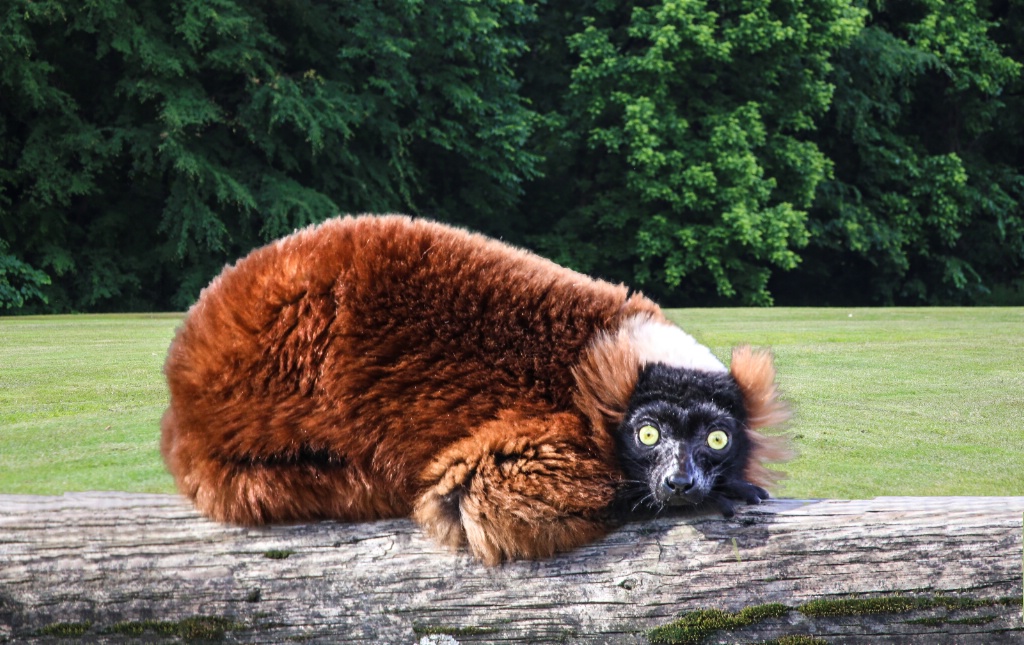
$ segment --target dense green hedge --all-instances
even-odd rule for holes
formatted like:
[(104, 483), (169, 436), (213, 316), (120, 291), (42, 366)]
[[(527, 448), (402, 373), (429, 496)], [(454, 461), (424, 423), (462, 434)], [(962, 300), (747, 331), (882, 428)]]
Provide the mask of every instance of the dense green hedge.
[(202, 0), (118, 1), (7, 0), (0, 21), (0, 312), (183, 309), (219, 268), (256, 245), (337, 213), (400, 211), (461, 224), (525, 245), (578, 269), (638, 286), (668, 304), (858, 304), (978, 302), (1009, 291), (1024, 267), (1024, 143), (1020, 61), (1024, 61), (1024, 1), (908, 0), (898, 3), (809, 0), (662, 1), (394, 0), (363, 2)]

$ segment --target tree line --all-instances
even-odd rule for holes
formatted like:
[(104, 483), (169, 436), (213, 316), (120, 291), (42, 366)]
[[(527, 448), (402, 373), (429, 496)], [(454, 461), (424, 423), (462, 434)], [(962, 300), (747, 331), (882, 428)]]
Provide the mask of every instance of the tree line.
[(1024, 0), (575, 0), (381, 0), (369, 2), (206, 0), (5, 0), (0, 11), (0, 313), (183, 310), (224, 265), (267, 241), (340, 213), (401, 212), (466, 226), (535, 250), (573, 268), (641, 289), (667, 305), (862, 305), (1018, 302), (1024, 261), (1024, 94)]

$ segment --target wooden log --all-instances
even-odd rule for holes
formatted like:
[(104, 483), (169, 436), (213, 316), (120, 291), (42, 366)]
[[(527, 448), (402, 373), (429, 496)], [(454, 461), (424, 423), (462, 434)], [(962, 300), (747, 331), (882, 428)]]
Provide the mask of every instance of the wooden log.
[[(597, 543), (544, 562), (515, 562), (492, 569), (438, 547), (406, 519), (362, 524), (321, 523), (257, 528), (225, 527), (202, 518), (179, 496), (87, 493), (54, 497), (0, 496), (0, 642), (95, 642), (221, 640), (228, 642), (525, 643), (759, 642), (797, 634), (826, 642), (1024, 642), (1021, 620), (1023, 498), (878, 498), (866, 501), (779, 500), (743, 509), (731, 520), (705, 515), (665, 517), (628, 524)], [(661, 628), (685, 616), (672, 630)]]

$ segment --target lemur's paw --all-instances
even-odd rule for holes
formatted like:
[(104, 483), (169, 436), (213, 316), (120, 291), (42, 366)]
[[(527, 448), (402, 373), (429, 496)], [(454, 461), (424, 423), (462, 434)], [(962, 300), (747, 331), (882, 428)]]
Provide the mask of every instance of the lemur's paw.
[(427, 484), (414, 509), (413, 518), (440, 542), (451, 547), (467, 546), (474, 556), (490, 566), (505, 560), (544, 558), (594, 539), (605, 532), (605, 525), (598, 518), (614, 497), (614, 477), (600, 461), (582, 453), (572, 445), (545, 437), (506, 436), (500, 440), (482, 441), (482, 437), (472, 437), (449, 448), (425, 470), (423, 481)]
[(477, 469), (477, 462), (453, 461), (449, 464), (441, 465), (436, 462), (431, 467), (433, 483), (420, 495), (413, 512), (413, 518), (424, 527), (425, 531), (442, 544), (455, 550), (465, 543), (465, 535), (461, 520), (461, 503), (467, 492), (471, 480)]
[[(477, 552), (474, 543), (482, 540), (477, 524), (482, 506), (486, 506), (490, 496), (501, 493), (494, 485), (506, 481), (511, 474), (522, 470), (521, 461), (535, 457), (536, 450), (528, 447), (523, 439), (510, 441), (494, 446), (482, 446), (470, 439), (451, 447), (429, 465), (422, 480), (429, 485), (419, 498), (412, 517), (423, 526), (426, 532), (443, 544), (452, 548), (459, 548), (468, 542), (472, 551)], [(490, 564), (495, 564), (493, 556), (481, 557)]]
[(711, 498), (725, 518), (731, 518), (735, 513), (735, 501), (742, 501), (754, 506), (769, 498), (769, 494), (765, 489), (741, 480), (733, 480), (717, 486)]

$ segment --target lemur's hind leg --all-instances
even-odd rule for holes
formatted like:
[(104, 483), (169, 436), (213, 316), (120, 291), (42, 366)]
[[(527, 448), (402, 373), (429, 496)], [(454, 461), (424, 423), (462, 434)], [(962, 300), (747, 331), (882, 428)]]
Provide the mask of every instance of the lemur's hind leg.
[(467, 543), (471, 552), (486, 564), (495, 565), (503, 560), (544, 558), (596, 539), (608, 531), (607, 510), (614, 500), (619, 472), (580, 438), (586, 436), (578, 417), (561, 413), (532, 416), (507, 413), (475, 430), (473, 435), (448, 448), (424, 470), (426, 488), (417, 501), (413, 516), (435, 539), (454, 548)]
[(272, 452), (240, 451), (218, 442), (202, 430), (185, 426), (172, 408), (164, 414), (161, 450), (180, 491), (192, 500), (199, 511), (218, 521), (244, 525), (336, 519), (354, 521), (405, 515), (409, 505), (391, 496), (376, 494), (372, 486), (343, 456), (325, 445), (316, 446), (297, 444), (286, 451)]

